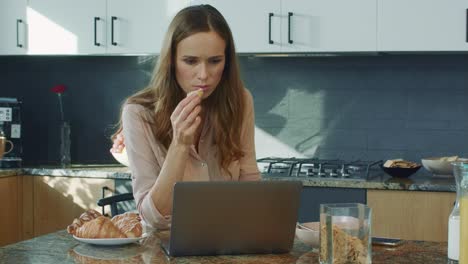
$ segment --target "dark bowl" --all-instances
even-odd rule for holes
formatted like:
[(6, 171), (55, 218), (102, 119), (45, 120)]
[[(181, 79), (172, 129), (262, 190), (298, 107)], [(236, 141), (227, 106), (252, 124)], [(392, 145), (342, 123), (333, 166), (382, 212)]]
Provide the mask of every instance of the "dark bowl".
[(382, 164), (381, 167), (382, 168), (384, 172), (393, 177), (402, 178), (407, 178), (418, 171), (422, 166), (420, 165), (416, 167), (412, 168), (402, 168), (396, 167), (392, 168), (384, 167)]

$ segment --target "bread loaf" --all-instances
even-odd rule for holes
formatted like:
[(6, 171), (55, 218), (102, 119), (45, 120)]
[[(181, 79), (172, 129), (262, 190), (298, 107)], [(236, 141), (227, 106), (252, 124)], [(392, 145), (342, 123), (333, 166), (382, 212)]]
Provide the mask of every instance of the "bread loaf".
[(76, 236), (82, 238), (126, 238), (126, 235), (119, 230), (112, 222), (110, 219), (104, 216), (100, 216), (90, 221), (86, 222), (80, 227), (76, 231)]

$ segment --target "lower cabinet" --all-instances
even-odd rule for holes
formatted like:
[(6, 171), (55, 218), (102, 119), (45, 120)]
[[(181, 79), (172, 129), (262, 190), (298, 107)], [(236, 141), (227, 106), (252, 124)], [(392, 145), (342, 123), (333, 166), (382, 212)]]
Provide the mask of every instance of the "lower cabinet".
[(21, 189), (20, 176), (11, 176), (7, 177), (0, 177), (0, 210), (1, 214), (0, 221), (0, 247), (9, 244), (22, 240), (22, 225), (21, 221), (22, 217), (21, 196)]
[(71, 177), (30, 176), (29, 176), (25, 176), (33, 179), (33, 187), (32, 204), (33, 210), (32, 210), (34, 237), (64, 229), (77, 217), (90, 208), (101, 212), (101, 207), (97, 206), (97, 202), (102, 196), (102, 188), (107, 187), (109, 191), (114, 191), (114, 179), (108, 179), (79, 178)]
[(446, 192), (406, 191), (380, 190), (367, 190), (367, 205), (372, 208), (372, 235), (376, 236), (416, 240), (446, 242), (448, 233), (448, 218), (456, 199), (456, 193)]
[[(87, 210), (92, 208), (101, 212), (101, 207), (97, 206), (97, 202), (102, 196), (102, 188), (107, 187), (106, 197), (112, 194), (115, 190), (115, 184), (113, 179), (102, 179), (86, 178), (39, 176), (22, 176), (0, 177), (0, 212), (2, 212), (2, 217), (0, 217), (0, 246), (14, 243), (34, 237), (64, 229), (77, 217)], [(105, 213), (109, 213), (109, 208), (107, 208)]]
[(313, 222), (320, 221), (320, 204), (331, 203), (366, 203), (366, 189), (350, 188), (339, 188), (321, 187), (303, 186), (301, 196), (298, 220), (300, 222)]

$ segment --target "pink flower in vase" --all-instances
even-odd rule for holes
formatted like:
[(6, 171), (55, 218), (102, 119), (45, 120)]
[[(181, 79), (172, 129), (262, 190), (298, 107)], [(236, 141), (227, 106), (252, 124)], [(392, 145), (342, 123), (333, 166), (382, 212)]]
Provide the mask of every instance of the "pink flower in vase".
[(61, 116), (61, 120), (63, 123), (64, 119), (64, 115), (62, 99), (62, 92), (63, 94), (66, 90), (67, 89), (65, 85), (64, 84), (60, 84), (51, 88), (51, 90), (52, 92), (57, 94), (58, 96), (59, 101), (59, 105)]

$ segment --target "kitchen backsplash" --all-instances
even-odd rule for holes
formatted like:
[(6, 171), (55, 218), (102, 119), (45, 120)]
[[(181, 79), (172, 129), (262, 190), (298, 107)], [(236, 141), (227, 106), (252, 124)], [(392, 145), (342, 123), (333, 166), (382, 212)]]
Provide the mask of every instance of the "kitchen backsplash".
[[(253, 94), (255, 103), (257, 156), (315, 156), (323, 158), (338, 158), (383, 159), (399, 157), (415, 160), (428, 156), (455, 155), (468, 156), (468, 55), (451, 54), (447, 55), (396, 55), (317, 57), (241, 57), (241, 68), (245, 84)], [(65, 117), (71, 121), (72, 131), (72, 163), (104, 163), (115, 162), (109, 152), (111, 143), (109, 138), (119, 117), (120, 105), (126, 97), (144, 86), (149, 80), (154, 61), (154, 57), (116, 56), (1, 56), (0, 61), (0, 97), (16, 97), (23, 101), (23, 121), (24, 159), (26, 164), (58, 163), (59, 141), (59, 111), (57, 98), (49, 89), (56, 84), (65, 84), (68, 88), (64, 96)]]

